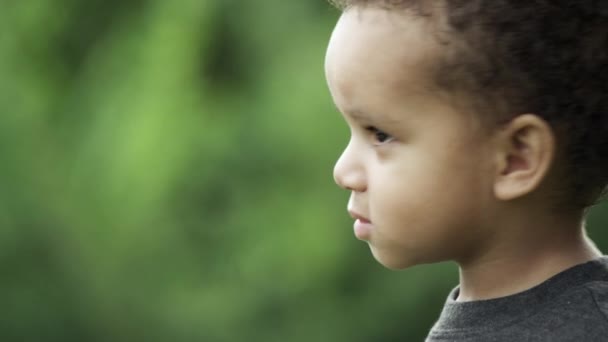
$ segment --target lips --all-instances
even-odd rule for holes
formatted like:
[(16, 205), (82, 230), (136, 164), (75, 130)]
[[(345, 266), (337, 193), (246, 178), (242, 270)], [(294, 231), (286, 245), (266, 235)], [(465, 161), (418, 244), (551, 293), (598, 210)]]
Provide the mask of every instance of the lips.
[(363, 223), (370, 224), (371, 222), (368, 218), (362, 215), (357, 213), (356, 211), (352, 210), (349, 209), (348, 211), (350, 215), (353, 219), (361, 221)]
[(352, 210), (349, 210), (349, 214), (356, 220), (354, 224), (354, 232), (357, 239), (364, 241), (369, 241), (370, 239), (373, 226), (370, 220), (366, 217)]

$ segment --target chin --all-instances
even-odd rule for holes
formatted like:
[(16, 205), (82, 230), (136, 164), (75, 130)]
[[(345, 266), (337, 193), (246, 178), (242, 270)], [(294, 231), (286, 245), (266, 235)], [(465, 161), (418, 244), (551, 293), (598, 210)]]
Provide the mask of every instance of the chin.
[(375, 259), (382, 265), (387, 268), (391, 270), (403, 270), (423, 263), (415, 258), (406, 256), (402, 254), (401, 255), (393, 253), (380, 251), (370, 245), (370, 248)]

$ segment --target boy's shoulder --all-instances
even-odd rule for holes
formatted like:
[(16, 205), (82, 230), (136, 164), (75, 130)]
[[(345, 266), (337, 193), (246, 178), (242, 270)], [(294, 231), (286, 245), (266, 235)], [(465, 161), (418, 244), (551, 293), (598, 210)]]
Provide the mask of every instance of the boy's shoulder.
[(549, 341), (553, 342), (570, 341), (608, 341), (608, 257), (602, 258), (577, 266), (563, 272), (532, 289), (516, 295), (487, 301), (458, 303), (449, 297), (440, 319), (433, 328), (426, 342), (441, 341)]
[(585, 284), (577, 285), (554, 299), (547, 306), (540, 308), (534, 315), (512, 327), (512, 334), (516, 334), (515, 329), (526, 332), (526, 340), (533, 341), (604, 341), (608, 340), (608, 268), (606, 268), (606, 274), (602, 279), (598, 279)]
[[(593, 299), (598, 311), (602, 314), (608, 325), (608, 279), (604, 279), (588, 283), (585, 286), (589, 292)], [(607, 337), (608, 340), (608, 334)]]

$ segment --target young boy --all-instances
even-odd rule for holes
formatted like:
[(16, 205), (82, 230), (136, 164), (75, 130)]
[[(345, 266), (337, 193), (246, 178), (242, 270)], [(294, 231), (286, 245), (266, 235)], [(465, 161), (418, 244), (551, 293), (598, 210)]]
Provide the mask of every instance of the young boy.
[(347, 209), (355, 221), (355, 237), (368, 243), (375, 258), (388, 268), (403, 269), (417, 264), (453, 260), (460, 266), (460, 284), (449, 296), (441, 315), (426, 341), (608, 341), (608, 261), (587, 237), (584, 228), (585, 210), (600, 198), (608, 183), (608, 2), (599, 1), (536, 0), (532, 1), (494, 0), (346, 0), (333, 2), (344, 11), (332, 35), (326, 58), (326, 76), (334, 102), (351, 129), (351, 140), (333, 170), (336, 182), (351, 193)]

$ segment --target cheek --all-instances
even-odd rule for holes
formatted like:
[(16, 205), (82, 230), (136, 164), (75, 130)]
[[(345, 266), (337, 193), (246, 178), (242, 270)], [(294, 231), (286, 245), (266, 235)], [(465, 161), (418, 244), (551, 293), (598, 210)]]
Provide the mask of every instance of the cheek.
[(450, 190), (452, 184), (460, 178), (464, 165), (460, 165), (459, 161), (448, 158), (440, 153), (434, 152), (417, 151), (413, 149), (404, 153), (393, 161), (382, 164), (378, 164), (370, 181), (370, 191), (376, 194), (378, 198), (394, 202), (403, 202), (413, 204), (418, 203), (423, 204), (426, 200), (435, 201), (442, 191)]
[(479, 177), (478, 163), (470, 158), (449, 158), (449, 155), (439, 153), (433, 154), (421, 154), (417, 155), (411, 154), (408, 159), (403, 159), (400, 163), (377, 168), (378, 176), (371, 180), (369, 189), (370, 209), (372, 217), (380, 226), (384, 226), (388, 229), (423, 230), (428, 234), (429, 230), (442, 229), (436, 225), (445, 225), (450, 222), (460, 222), (466, 220), (475, 212), (480, 197), (481, 181)]

